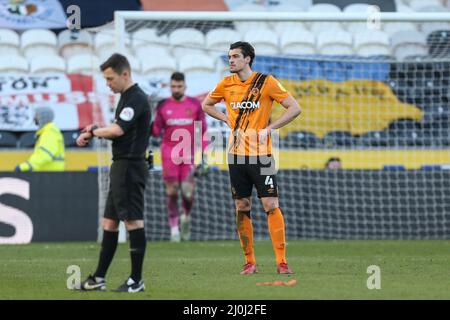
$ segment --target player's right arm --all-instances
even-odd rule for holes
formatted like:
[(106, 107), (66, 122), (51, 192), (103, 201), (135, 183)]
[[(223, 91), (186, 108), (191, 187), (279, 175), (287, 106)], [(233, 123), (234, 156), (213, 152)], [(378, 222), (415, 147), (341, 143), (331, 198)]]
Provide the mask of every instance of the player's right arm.
[(216, 107), (215, 108), (215, 104), (219, 102), (224, 98), (222, 82), (218, 82), (220, 83), (207, 95), (202, 103), (202, 110), (209, 115), (214, 118), (221, 121), (225, 122), (229, 126), (231, 125), (230, 124), (226, 115)]

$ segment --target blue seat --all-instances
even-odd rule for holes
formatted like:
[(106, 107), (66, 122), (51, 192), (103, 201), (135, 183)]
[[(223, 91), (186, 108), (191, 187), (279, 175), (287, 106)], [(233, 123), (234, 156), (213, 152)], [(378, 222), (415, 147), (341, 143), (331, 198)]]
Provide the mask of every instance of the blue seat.
[(387, 133), (389, 138), (389, 145), (393, 147), (409, 147), (430, 146), (433, 144), (432, 137), (424, 131), (419, 122), (409, 119), (400, 119), (390, 123)]
[(387, 147), (389, 144), (389, 139), (388, 135), (386, 131), (371, 131), (361, 135), (358, 139), (359, 145), (365, 147)]
[(284, 138), (280, 140), (280, 147), (283, 148), (304, 148), (302, 149), (314, 148), (318, 146), (320, 142), (314, 133), (305, 131), (294, 131), (296, 132), (291, 132)]
[(395, 132), (400, 132), (406, 130), (410, 130), (420, 128), (420, 124), (414, 120), (410, 119), (399, 119), (394, 121), (389, 124), (388, 131)]
[(450, 30), (437, 30), (430, 33), (427, 37), (427, 43), (429, 52), (428, 52), (430, 56), (435, 57), (450, 57)]
[(405, 166), (401, 165), (397, 165), (393, 164), (395, 165), (385, 165), (383, 166), (383, 170), (397, 170), (402, 171), (406, 170)]
[(433, 145), (433, 137), (425, 132), (424, 130), (416, 129), (410, 129), (397, 134), (398, 141), (400, 146), (407, 147), (421, 147), (423, 146), (428, 147)]
[(437, 147), (446, 147), (450, 146), (450, 131), (447, 129), (445, 129), (434, 127), (429, 130), (427, 130), (427, 132), (431, 138), (432, 140), (433, 145)]
[(17, 146), (17, 139), (16, 135), (12, 132), (8, 131), (0, 131), (0, 147), (7, 148), (16, 148)]
[(326, 148), (349, 148), (353, 147), (357, 145), (357, 141), (355, 137), (349, 132), (345, 131), (331, 131), (326, 134), (323, 139), (323, 143)]
[(424, 111), (424, 116), (422, 122), (423, 127), (427, 130), (450, 130), (450, 107), (447, 105), (441, 105), (437, 106), (426, 107), (422, 110)]

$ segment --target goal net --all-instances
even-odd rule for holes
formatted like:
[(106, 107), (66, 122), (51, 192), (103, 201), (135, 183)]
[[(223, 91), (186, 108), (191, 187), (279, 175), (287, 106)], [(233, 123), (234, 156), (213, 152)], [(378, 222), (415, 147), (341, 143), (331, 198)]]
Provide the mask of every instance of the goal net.
[[(153, 102), (171, 96), (168, 87), (170, 74), (176, 70), (186, 74), (187, 94), (202, 100), (221, 78), (228, 75), (227, 52), (230, 44), (241, 39), (254, 45), (256, 53), (253, 69), (276, 77), (297, 100), (303, 111), (300, 117), (278, 131), (276, 163), (277, 161), (280, 206), (284, 214), (288, 239), (437, 239), (450, 237), (450, 181), (449, 122), (450, 34), (450, 13), (381, 13), (374, 10), (366, 13), (278, 13), (240, 12), (218, 13), (117, 12), (115, 17), (116, 37), (119, 50), (140, 64), (134, 78), (151, 92)], [(216, 137), (208, 150), (211, 172), (196, 180), (191, 229), (193, 240), (237, 239), (234, 203), (232, 199), (223, 141), (227, 141), (228, 129), (217, 121), (207, 116), (209, 135)], [(145, 197), (145, 222), (147, 238), (153, 240), (168, 240), (170, 235), (164, 186), (161, 176), (158, 141), (152, 140), (156, 169), (151, 172)], [(251, 213), (256, 240), (269, 238), (265, 213), (254, 190)], [(273, 107), (272, 120), (281, 116), (285, 109), (275, 103)], [(225, 111), (225, 105), (221, 103), (217, 106)]]

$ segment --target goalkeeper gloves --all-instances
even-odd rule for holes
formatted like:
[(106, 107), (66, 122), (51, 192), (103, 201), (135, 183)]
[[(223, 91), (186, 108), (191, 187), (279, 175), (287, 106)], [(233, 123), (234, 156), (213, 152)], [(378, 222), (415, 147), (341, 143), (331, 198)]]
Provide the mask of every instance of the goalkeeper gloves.
[(202, 163), (196, 166), (196, 167), (194, 171), (194, 177), (200, 177), (205, 176), (208, 174), (209, 170), (209, 165), (207, 164), (206, 155), (202, 155)]

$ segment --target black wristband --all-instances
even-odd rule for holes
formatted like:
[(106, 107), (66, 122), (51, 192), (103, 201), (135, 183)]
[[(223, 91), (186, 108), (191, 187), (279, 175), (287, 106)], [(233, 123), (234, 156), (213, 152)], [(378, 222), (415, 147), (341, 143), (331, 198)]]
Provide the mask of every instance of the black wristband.
[(98, 126), (97, 125), (93, 125), (90, 131), (89, 132), (91, 133), (92, 137), (95, 137), (94, 132), (94, 130), (98, 129)]

